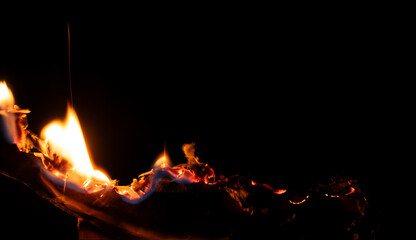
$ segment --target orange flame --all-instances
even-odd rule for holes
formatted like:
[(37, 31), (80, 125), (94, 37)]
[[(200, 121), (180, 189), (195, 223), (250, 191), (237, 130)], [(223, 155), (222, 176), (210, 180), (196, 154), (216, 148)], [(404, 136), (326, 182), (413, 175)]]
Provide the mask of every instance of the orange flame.
[(161, 154), (159, 158), (158, 158), (154, 164), (155, 169), (156, 168), (160, 168), (164, 169), (166, 168), (170, 168), (171, 164), (171, 162), (169, 157), (166, 153), (166, 150), (164, 150), (163, 154)]
[(16, 130), (15, 117), (13, 114), (9, 114), (9, 112), (13, 109), (14, 103), (14, 99), (13, 95), (11, 91), (7, 86), (6, 82), (1, 80), (0, 85), (0, 115), (2, 115), (5, 129), (4, 131), (5, 133), (5, 138), (11, 143), (15, 143), (16, 133), (17, 135)]
[(14, 105), (14, 97), (11, 91), (7, 86), (7, 85), (5, 81), (1, 81), (0, 84), (0, 109), (5, 110), (6, 110)]
[(58, 121), (53, 121), (41, 130), (41, 137), (46, 140), (47, 144), (45, 151), (51, 158), (55, 155), (60, 156), (69, 162), (72, 166), (72, 170), (82, 177), (83, 177), (82, 187), (86, 189), (91, 183), (92, 179), (99, 182), (108, 183), (110, 182), (109, 178), (102, 172), (94, 169), (88, 153), (86, 145), (78, 118), (74, 110), (71, 106), (68, 106), (67, 115), (64, 122)]

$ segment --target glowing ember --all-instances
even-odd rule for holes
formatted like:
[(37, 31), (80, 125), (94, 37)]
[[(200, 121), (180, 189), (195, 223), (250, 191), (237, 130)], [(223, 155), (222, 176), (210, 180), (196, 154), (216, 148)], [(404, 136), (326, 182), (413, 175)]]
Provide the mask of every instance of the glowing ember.
[[(344, 194), (343, 195), (343, 196), (347, 196), (356, 192), (356, 191), (354, 187), (349, 187), (349, 192), (348, 192)], [(327, 194), (324, 194), (325, 196), (334, 198), (338, 198), (342, 197), (341, 195), (337, 195), (329, 194), (325, 193)]]
[(105, 183), (110, 183), (109, 178), (102, 172), (94, 169), (88, 153), (86, 145), (78, 118), (74, 110), (71, 106), (68, 106), (67, 115), (64, 122), (58, 121), (54, 121), (48, 124), (41, 132), (41, 136), (47, 143), (43, 152), (56, 161), (67, 160), (71, 170), (86, 179), (82, 181), (83, 188), (87, 188), (91, 183), (92, 178), (93, 180)]
[(356, 191), (354, 187), (350, 187), (350, 191), (347, 193), (343, 195), (349, 195), (355, 192)]
[(285, 193), (288, 191), (285, 189), (275, 189), (269, 185), (267, 184), (262, 183), (258, 183), (252, 180), (251, 181), (251, 185), (256, 186), (261, 186), (272, 191), (274, 193), (278, 195), (280, 195)]
[(299, 201), (294, 201), (289, 199), (289, 202), (292, 204), (296, 205), (303, 204), (309, 197), (309, 195), (306, 196), (306, 197)]

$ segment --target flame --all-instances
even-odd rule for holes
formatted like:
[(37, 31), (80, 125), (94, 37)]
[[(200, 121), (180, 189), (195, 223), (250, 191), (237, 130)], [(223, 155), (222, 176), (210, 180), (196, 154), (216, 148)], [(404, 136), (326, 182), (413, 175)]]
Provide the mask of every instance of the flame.
[(199, 158), (195, 156), (195, 143), (185, 143), (184, 145), (183, 143), (182, 149), (184, 153), (186, 158), (187, 158), (189, 164), (198, 164), (199, 162)]
[(67, 115), (65, 121), (63, 122), (57, 120), (50, 123), (41, 130), (41, 137), (46, 140), (48, 149), (47, 150), (49, 157), (53, 157), (55, 154), (67, 160), (72, 166), (73, 171), (86, 178), (81, 187), (87, 188), (92, 179), (108, 183), (110, 182), (109, 178), (102, 172), (94, 169), (88, 153), (86, 145), (78, 118), (74, 110), (71, 106), (68, 106)]
[(169, 157), (166, 152), (166, 150), (164, 150), (163, 154), (161, 154), (159, 158), (158, 158), (154, 164), (154, 168), (161, 168), (163, 169), (172, 167), (171, 166), (171, 162)]
[(0, 84), (0, 109), (2, 110), (6, 110), (9, 108), (7, 107), (12, 107), (14, 104), (14, 97), (11, 91), (7, 86), (6, 82), (5, 81), (1, 81)]
[(6, 82), (1, 80), (0, 85), (0, 115), (3, 116), (5, 138), (7, 139), (9, 143), (15, 143), (15, 141), (17, 134), (16, 130), (15, 117), (13, 114), (9, 114), (12, 109), (13, 109), (14, 103), (14, 99), (13, 95), (11, 91), (7, 86)]
[(189, 147), (183, 147), (185, 155), (188, 159), (188, 163), (172, 166), (170, 159), (166, 152), (166, 147), (163, 153), (159, 155), (153, 166), (152, 170), (142, 174), (137, 179), (133, 179), (133, 182), (128, 186), (114, 186), (114, 190), (123, 197), (124, 200), (130, 203), (138, 203), (156, 189), (154, 188), (161, 178), (169, 177), (174, 181), (185, 183), (194, 183), (203, 182), (206, 184), (216, 184), (215, 179), (215, 174), (212, 168), (208, 164), (200, 163), (192, 150), (195, 143), (190, 144), (183, 144)]

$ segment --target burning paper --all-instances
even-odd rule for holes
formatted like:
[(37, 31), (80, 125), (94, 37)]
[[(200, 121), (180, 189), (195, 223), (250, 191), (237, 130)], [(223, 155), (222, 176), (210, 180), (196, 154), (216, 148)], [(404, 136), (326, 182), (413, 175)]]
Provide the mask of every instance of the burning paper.
[[(195, 154), (195, 143), (186, 143), (181, 147), (188, 162), (174, 166), (166, 151), (158, 158), (150, 171), (141, 174), (126, 186), (120, 186), (103, 172), (96, 169), (88, 152), (79, 120), (72, 106), (68, 106), (67, 114), (64, 121), (52, 121), (41, 132), (40, 137), (28, 130), (26, 115), (30, 111), (14, 105), (13, 95), (5, 83), (0, 82), (0, 115), (3, 120), (2, 127), (7, 144), (0, 143), (0, 172), (19, 180), (28, 185), (38, 193), (65, 211), (79, 218), (85, 219), (104, 231), (121, 236), (129, 236), (125, 239), (188, 239), (208, 232), (216, 237), (228, 237), (237, 229), (244, 235), (245, 228), (240, 226), (256, 226), (267, 232), (268, 226), (272, 229), (292, 222), (296, 215), (296, 206), (303, 206), (309, 202), (324, 200), (340, 201), (350, 209), (354, 209), (348, 229), (352, 228), (365, 213), (367, 203), (355, 181), (344, 178), (337, 179), (299, 194), (284, 188), (278, 188), (240, 176), (227, 177), (220, 175), (217, 179), (213, 169), (207, 164), (200, 161)], [(255, 228), (255, 238), (259, 231)]]

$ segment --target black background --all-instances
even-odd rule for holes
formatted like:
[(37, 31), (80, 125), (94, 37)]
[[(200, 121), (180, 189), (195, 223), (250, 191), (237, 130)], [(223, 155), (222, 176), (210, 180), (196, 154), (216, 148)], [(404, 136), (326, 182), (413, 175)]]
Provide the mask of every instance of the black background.
[[(250, 12), (199, 11), (143, 14), (137, 13), (66, 14), (41, 20), (35, 18), (23, 19), (19, 17), (3, 19), (2, 23), (0, 79), (5, 80), (13, 92), (18, 106), (32, 110), (29, 116), (29, 129), (38, 133), (51, 120), (64, 118), (70, 97), (68, 71), (67, 22), (70, 26), (72, 89), (74, 106), (79, 116), (90, 154), (96, 166), (125, 185), (142, 172), (148, 171), (165, 146), (174, 165), (185, 162), (181, 147), (183, 143), (195, 142), (200, 160), (210, 164), (218, 174), (230, 175), (235, 174), (247, 175), (269, 184), (294, 188), (312, 185), (318, 181), (333, 176), (351, 176), (359, 180), (373, 204), (380, 205), (385, 183), (380, 183), (389, 170), (386, 161), (391, 159), (394, 129), (391, 125), (395, 118), (393, 99), (396, 93), (385, 80), (391, 79), (395, 72), (381, 27), (385, 23), (373, 18), (356, 20), (356, 16), (330, 17), (314, 16), (308, 19)], [(13, 232), (23, 237), (30, 236), (56, 240), (56, 230), (61, 232), (61, 239), (76, 239), (76, 220), (37, 196), (20, 183), (1, 176), (1, 215), (8, 220), (2, 226), (2, 231)]]

